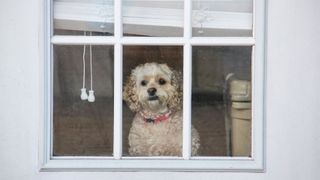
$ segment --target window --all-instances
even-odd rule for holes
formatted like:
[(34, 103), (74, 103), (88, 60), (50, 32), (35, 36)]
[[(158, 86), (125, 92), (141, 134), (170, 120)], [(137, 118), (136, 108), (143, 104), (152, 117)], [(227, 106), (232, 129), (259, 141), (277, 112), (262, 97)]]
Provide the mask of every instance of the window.
[[(160, 0), (125, 0), (121, 1), (105, 0), (90, 1), (86, 0), (47, 0), (45, 5), (47, 10), (46, 27), (46, 77), (44, 137), (42, 151), (42, 170), (69, 169), (139, 170), (194, 171), (237, 171), (241, 170), (252, 171), (262, 171), (264, 166), (263, 148), (264, 84), (264, 0), (258, 0), (178, 0), (174, 1)], [(155, 120), (174, 116), (181, 119), (181, 123), (173, 133), (172, 139), (165, 139), (161, 147), (170, 146), (169, 150), (165, 152), (151, 148), (147, 135), (142, 143), (149, 147), (148, 151), (133, 143), (134, 136), (130, 139), (131, 128), (135, 117), (144, 121), (143, 127), (153, 127), (162, 125), (169, 131), (164, 122)], [(135, 67), (149, 62), (153, 73), (158, 69), (165, 71), (164, 75), (157, 75), (150, 77), (146, 70), (135, 71), (134, 93), (142, 92), (141, 99), (147, 96), (147, 101), (157, 102), (157, 108), (147, 113), (141, 109), (152, 108), (148, 105), (139, 105), (139, 111), (135, 111), (126, 97), (126, 88)], [(181, 93), (176, 103), (180, 107), (172, 110), (169, 104), (171, 94), (180, 91)], [(161, 118), (153, 115), (160, 107), (164, 109)], [(173, 153), (171, 143), (179, 147)], [(161, 101), (166, 95), (170, 98)]]

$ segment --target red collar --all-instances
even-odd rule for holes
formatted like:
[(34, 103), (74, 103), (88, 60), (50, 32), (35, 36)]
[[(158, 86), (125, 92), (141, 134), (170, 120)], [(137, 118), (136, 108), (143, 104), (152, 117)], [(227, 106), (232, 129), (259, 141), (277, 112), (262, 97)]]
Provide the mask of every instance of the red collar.
[(162, 122), (168, 120), (172, 112), (170, 111), (167, 112), (167, 113), (154, 116), (149, 116), (144, 113), (140, 111), (140, 115), (143, 117), (144, 121), (148, 123), (152, 123), (156, 124), (160, 122)]

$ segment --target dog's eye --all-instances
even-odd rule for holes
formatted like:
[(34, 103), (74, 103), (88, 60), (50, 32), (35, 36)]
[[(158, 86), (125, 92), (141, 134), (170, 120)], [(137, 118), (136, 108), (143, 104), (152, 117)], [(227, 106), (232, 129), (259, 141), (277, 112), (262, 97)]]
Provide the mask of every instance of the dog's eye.
[(159, 84), (162, 85), (163, 85), (167, 82), (163, 79), (161, 77), (159, 80)]
[(146, 86), (147, 85), (147, 81), (146, 80), (142, 80), (141, 83), (142, 86)]

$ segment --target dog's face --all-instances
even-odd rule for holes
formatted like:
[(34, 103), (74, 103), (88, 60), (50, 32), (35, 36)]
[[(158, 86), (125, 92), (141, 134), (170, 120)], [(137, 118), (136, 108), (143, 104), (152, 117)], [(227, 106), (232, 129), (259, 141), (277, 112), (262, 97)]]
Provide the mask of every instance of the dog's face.
[(155, 111), (159, 109), (160, 110), (164, 108), (176, 108), (180, 105), (182, 94), (180, 86), (180, 75), (176, 72), (171, 70), (166, 64), (150, 63), (146, 63), (135, 68), (132, 72), (128, 82), (126, 84), (124, 90), (124, 98), (127, 102), (129, 106), (132, 110), (136, 112), (145, 109)]
[(136, 77), (136, 93), (138, 97), (138, 100), (141, 104), (143, 108), (147, 108), (154, 109), (159, 108), (165, 106), (168, 102), (169, 98), (173, 96), (175, 89), (171, 83), (172, 71), (166, 65), (156, 64), (145, 64), (144, 66), (136, 68), (134, 74)]

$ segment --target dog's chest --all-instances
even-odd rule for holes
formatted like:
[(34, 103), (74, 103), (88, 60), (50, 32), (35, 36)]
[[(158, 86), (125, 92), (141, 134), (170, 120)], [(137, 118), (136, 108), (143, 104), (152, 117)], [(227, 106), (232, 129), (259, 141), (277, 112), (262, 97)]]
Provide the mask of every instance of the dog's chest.
[(147, 131), (144, 133), (147, 133), (143, 136), (148, 137), (153, 140), (151, 141), (157, 142), (155, 141), (166, 142), (178, 141), (181, 136), (182, 130), (181, 132), (182, 126), (181, 128), (179, 124), (172, 124), (168, 122), (160, 122), (162, 123), (154, 124), (148, 123)]

